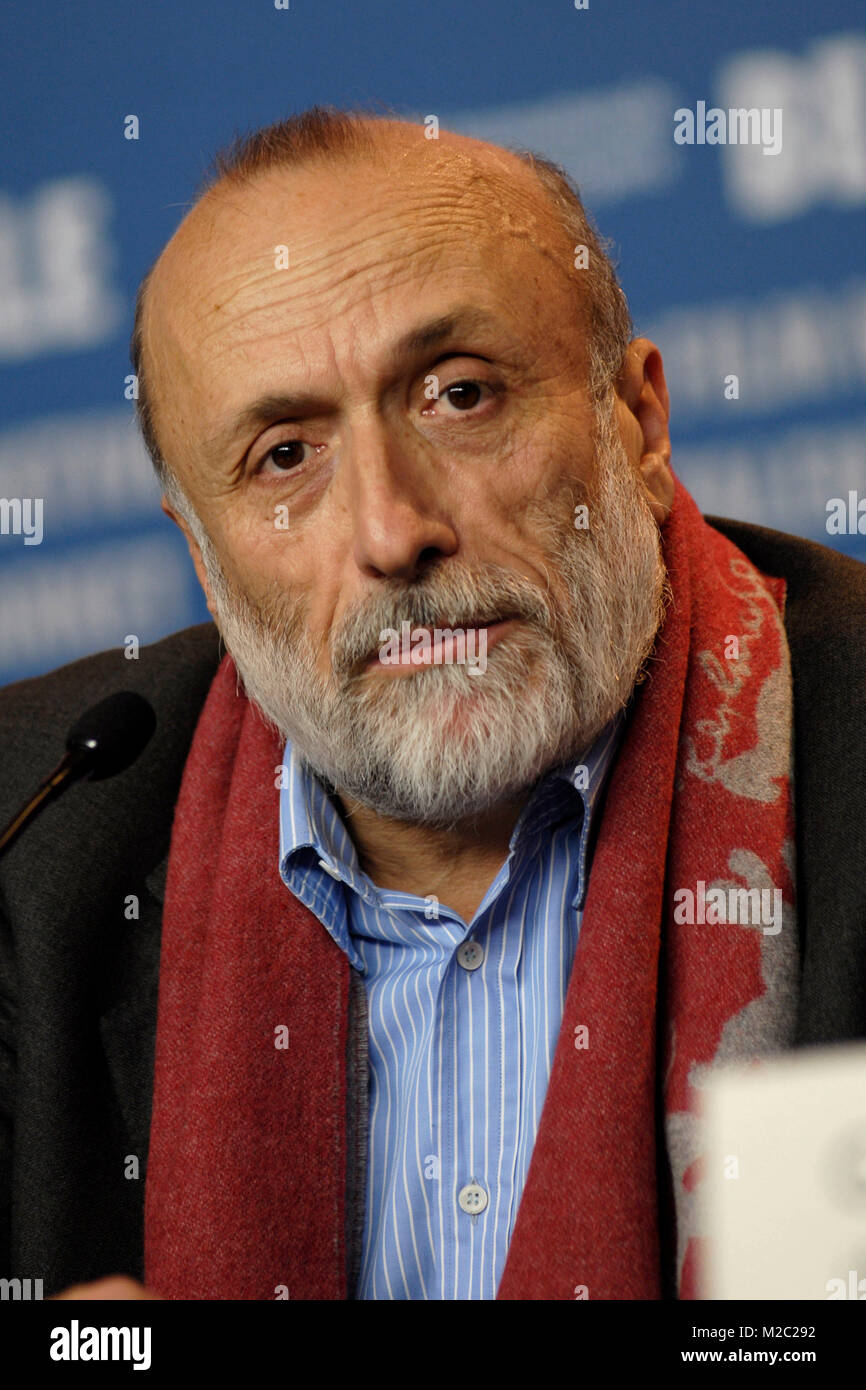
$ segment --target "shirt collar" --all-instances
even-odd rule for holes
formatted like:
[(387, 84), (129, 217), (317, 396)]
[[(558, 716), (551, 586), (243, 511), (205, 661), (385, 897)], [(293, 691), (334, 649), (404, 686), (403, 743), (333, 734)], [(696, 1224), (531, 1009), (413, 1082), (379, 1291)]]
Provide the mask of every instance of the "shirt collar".
[[(330, 930), (341, 938), (346, 935), (344, 882), (368, 903), (376, 896), (358, 861), (357, 852), (336, 805), (322, 782), (306, 767), (289, 740), (283, 753), (283, 773), (279, 802), (280, 837), (279, 868), (285, 882), (293, 870), (313, 870), (307, 891), (313, 891)], [(581, 814), (578, 887), (572, 906), (582, 908), (587, 886), (586, 864), (596, 808), (623, 732), (626, 715), (621, 710), (576, 760), (546, 773), (532, 792), (515, 825), (508, 848), (513, 853), (534, 851), (537, 840), (577, 809)]]
[(511, 852), (533, 853), (537, 848), (537, 842), (567, 818), (580, 814), (577, 886), (571, 906), (582, 910), (588, 884), (587, 867), (591, 842), (598, 827), (597, 809), (624, 730), (625, 712), (620, 710), (575, 761), (549, 771), (536, 786), (516, 823), (510, 842)]

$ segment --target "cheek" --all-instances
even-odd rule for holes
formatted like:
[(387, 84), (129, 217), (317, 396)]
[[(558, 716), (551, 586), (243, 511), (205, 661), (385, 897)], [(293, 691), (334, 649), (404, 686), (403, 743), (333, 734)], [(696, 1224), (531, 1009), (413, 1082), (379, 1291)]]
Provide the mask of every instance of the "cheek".
[(221, 519), (220, 534), (220, 550), (226, 555), (234, 573), (250, 594), (261, 594), (275, 587), (295, 591), (302, 587), (305, 572), (301, 536), (293, 521), (289, 506), (273, 505), (266, 501), (250, 507), (233, 506)]
[(282, 595), (283, 608), (290, 607), (293, 617), (300, 623), (303, 636), (310, 649), (313, 660), (320, 675), (329, 679), (333, 675), (328, 648), (329, 637), (333, 627), (339, 624), (340, 613), (345, 607), (344, 597), (345, 587), (341, 580), (341, 568), (336, 559), (344, 548), (313, 546), (298, 539), (296, 545), (279, 556), (277, 571), (272, 578), (271, 594)]
[(350, 559), (352, 552), (349, 533), (344, 531), (340, 517), (321, 512), (297, 515), (290, 504), (256, 498), (241, 516), (235, 515), (225, 542), (235, 562), (237, 581), (253, 602), (277, 622), (280, 618), (299, 622), (318, 669), (324, 675), (332, 674), (327, 647), (330, 631), (353, 594)]
[(258, 528), (249, 529), (234, 527), (230, 535), (220, 540), (220, 560), (231, 588), (236, 595), (240, 594), (268, 628), (276, 633), (285, 632), (297, 624), (307, 631), (312, 596), (315, 592), (299, 545), (287, 544), (286, 537), (270, 529), (264, 533)]
[(554, 519), (561, 513), (565, 524), (575, 505), (588, 495), (592, 487), (595, 465), (594, 443), (585, 430), (563, 425), (558, 428), (540, 427), (513, 440), (491, 474), (479, 480), (475, 493), (475, 505), (481, 516), (500, 523), (508, 531), (522, 533), (527, 539), (532, 535), (534, 517)]

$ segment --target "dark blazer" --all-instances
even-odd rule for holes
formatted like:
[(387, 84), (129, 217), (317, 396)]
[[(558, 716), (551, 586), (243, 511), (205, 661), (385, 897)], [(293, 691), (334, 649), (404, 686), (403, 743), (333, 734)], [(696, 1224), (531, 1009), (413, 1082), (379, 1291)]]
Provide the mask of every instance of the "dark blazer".
[[(151, 1105), (162, 906), (173, 811), (197, 718), (222, 653), (217, 629), (208, 622), (143, 648), (137, 661), (126, 660), (121, 649), (101, 653), (0, 690), (0, 826), (6, 823), (62, 755), (67, 729), (85, 709), (115, 690), (132, 689), (144, 694), (156, 710), (159, 730), (136, 763), (112, 780), (75, 785), (38, 815), (0, 859), (0, 1277), (43, 1278), (45, 1297), (75, 1283), (118, 1271), (143, 1278), (143, 1201)], [(802, 966), (797, 1045), (866, 1037), (866, 729), (866, 566), (804, 540), (740, 523), (708, 517), (766, 573), (785, 577), (789, 586), (785, 620), (793, 666), (799, 935)], [(351, 1134), (363, 1137), (367, 1098), (366, 1062), (357, 1040), (365, 1028), (353, 1026), (354, 1052), (350, 1060)], [(363, 1204), (363, 1151), (349, 1163), (350, 1264), (356, 1265)], [(139, 918), (128, 919), (123, 908), (130, 894), (138, 898)], [(354, 992), (354, 1011), (363, 1009), (363, 989)]]

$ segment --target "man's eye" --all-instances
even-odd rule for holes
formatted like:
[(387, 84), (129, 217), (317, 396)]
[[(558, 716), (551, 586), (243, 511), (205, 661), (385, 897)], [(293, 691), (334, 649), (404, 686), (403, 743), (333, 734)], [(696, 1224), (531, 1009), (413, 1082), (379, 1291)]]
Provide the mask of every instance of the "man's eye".
[(266, 463), (272, 462), (278, 471), (285, 472), (297, 467), (306, 461), (304, 451), (307, 446), (302, 440), (289, 440), (274, 446), (264, 455), (257, 471), (264, 471)]
[[(445, 402), (458, 412), (466, 412), (478, 405), (483, 398), (483, 392), (492, 390), (486, 383), (472, 379), (465, 379), (453, 383), (443, 389), (435, 400), (430, 404), (440, 406)], [(426, 414), (430, 412), (428, 407), (421, 413)]]
[(445, 389), (444, 395), (452, 405), (459, 410), (468, 409), (477, 404), (482, 395), (482, 388), (480, 383), (472, 380), (467, 380), (455, 383)]

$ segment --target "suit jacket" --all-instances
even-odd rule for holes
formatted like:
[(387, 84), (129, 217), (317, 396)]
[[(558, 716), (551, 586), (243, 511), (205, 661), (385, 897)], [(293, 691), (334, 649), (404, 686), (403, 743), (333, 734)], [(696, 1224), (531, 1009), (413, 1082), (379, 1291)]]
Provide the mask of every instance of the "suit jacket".
[[(111, 780), (78, 784), (47, 805), (0, 858), (0, 1277), (42, 1278), (46, 1297), (71, 1284), (120, 1271), (143, 1279), (143, 1206), (152, 1094), (162, 907), (174, 806), (195, 725), (222, 652), (217, 629), (207, 622), (143, 648), (134, 662), (119, 649), (98, 654), (0, 690), (0, 748), (3, 760), (0, 824), (6, 823), (62, 755), (68, 728), (86, 708), (118, 689), (141, 691), (157, 711), (158, 731), (134, 765)], [(763, 572), (787, 579), (786, 625), (793, 675), (799, 951), (802, 967), (796, 1046), (866, 1037), (866, 834), (862, 807), (866, 782), (866, 566), (807, 541), (763, 528), (711, 517), (708, 522), (729, 537)], [(364, 989), (359, 978), (350, 998), (347, 1186), (349, 1289), (357, 1269), (363, 1216), (367, 1085)]]

